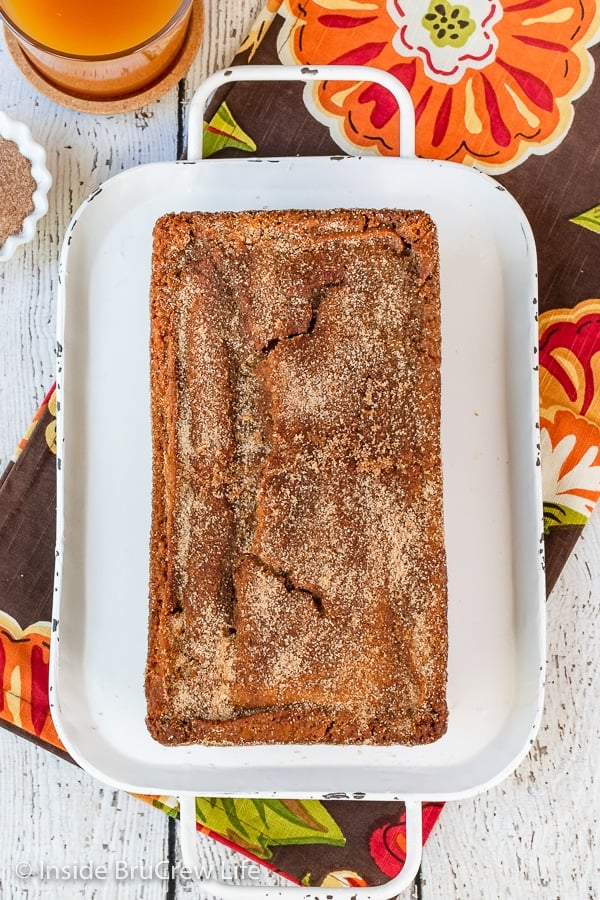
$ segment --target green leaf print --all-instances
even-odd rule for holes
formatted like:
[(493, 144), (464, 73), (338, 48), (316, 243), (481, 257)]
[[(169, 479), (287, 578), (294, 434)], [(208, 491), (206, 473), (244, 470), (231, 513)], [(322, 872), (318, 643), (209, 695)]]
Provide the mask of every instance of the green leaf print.
[(547, 535), (552, 527), (568, 525), (585, 525), (589, 517), (567, 507), (559, 504), (548, 502), (544, 502), (544, 530)]
[(261, 858), (270, 860), (273, 846), (297, 844), (326, 844), (340, 846), (345, 845), (345, 838), (338, 826), (319, 800), (240, 799), (222, 798), (196, 798), (196, 819), (206, 828), (224, 837)]
[(577, 216), (568, 220), (571, 222), (594, 232), (600, 234), (600, 204), (587, 211), (583, 212)]
[[(164, 812), (171, 817), (177, 818), (179, 811), (179, 806), (177, 798), (173, 797), (159, 796), (152, 796), (151, 800), (152, 806)], [(136, 794), (133, 796), (137, 796), (141, 799), (149, 799), (145, 796)]]
[(227, 104), (223, 102), (216, 111), (209, 123), (204, 123), (203, 130), (203, 157), (208, 157), (220, 150), (229, 147), (243, 150), (253, 154), (257, 148), (255, 142), (243, 131), (234, 118)]

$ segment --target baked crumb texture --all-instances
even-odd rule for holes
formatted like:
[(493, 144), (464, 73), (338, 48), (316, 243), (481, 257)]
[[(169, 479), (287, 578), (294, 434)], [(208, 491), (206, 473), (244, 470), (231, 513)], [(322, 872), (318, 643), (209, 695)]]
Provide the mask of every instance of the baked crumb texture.
[(447, 606), (440, 450), (440, 317), (438, 256), (435, 226), (423, 211), (334, 210), (176, 214), (164, 216), (155, 225), (151, 294), (151, 378), (153, 462), (149, 649), (146, 677), (149, 731), (161, 743), (247, 744), (251, 743), (420, 744), (438, 739), (446, 729)]

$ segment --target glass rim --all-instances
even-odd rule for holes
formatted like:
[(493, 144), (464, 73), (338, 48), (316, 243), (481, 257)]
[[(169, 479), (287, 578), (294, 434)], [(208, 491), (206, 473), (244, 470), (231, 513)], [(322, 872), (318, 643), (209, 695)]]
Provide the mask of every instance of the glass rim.
[(64, 60), (74, 60), (83, 62), (116, 60), (139, 52), (168, 33), (183, 17), (193, 5), (194, 0), (182, 0), (181, 4), (169, 21), (158, 31), (142, 42), (120, 51), (109, 54), (76, 54), (55, 49), (44, 44), (28, 35), (18, 26), (12, 20), (5, 11), (0, 0), (0, 18), (14, 34), (16, 39), (37, 50)]

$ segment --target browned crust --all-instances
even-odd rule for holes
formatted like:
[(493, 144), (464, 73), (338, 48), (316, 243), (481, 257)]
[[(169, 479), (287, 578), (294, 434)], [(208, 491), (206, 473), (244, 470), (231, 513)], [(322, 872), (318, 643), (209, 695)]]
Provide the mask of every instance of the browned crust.
[[(149, 641), (146, 686), (149, 732), (161, 743), (429, 743), (446, 731), (447, 615), (440, 448), (441, 349), (438, 252), (435, 226), (422, 211), (336, 210), (231, 213), (191, 213), (163, 216), (155, 226), (151, 290), (151, 376), (153, 461)], [(293, 396), (300, 378), (307, 403)], [(313, 417), (306, 411), (317, 396), (321, 407)]]

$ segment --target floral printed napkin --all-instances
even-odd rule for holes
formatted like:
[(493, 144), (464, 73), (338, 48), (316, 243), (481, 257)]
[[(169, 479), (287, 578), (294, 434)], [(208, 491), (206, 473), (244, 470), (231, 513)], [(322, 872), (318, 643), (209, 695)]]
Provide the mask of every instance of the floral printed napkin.
[[(520, 202), (532, 224), (538, 247), (540, 278), (540, 403), (548, 594), (600, 494), (600, 157), (597, 146), (600, 86), (593, 76), (600, 12), (597, 0), (468, 0), (467, 4), (414, 0), (269, 0), (236, 59), (237, 63), (369, 64), (390, 70), (411, 92), (417, 116), (417, 153), (476, 166), (496, 176)], [(54, 556), (55, 458), (55, 396), (50, 391), (0, 484), (0, 724), (65, 756), (49, 714), (48, 665)], [(198, 829), (304, 884), (376, 884), (397, 874), (405, 857), (402, 803), (197, 798)], [(329, 83), (305, 87), (295, 84), (234, 84), (221, 91), (211, 106), (205, 127), (205, 155), (397, 153), (397, 112), (376, 85)], [(440, 816), (441, 804), (424, 805), (424, 839)], [(176, 817), (176, 801), (168, 797), (141, 798)]]

